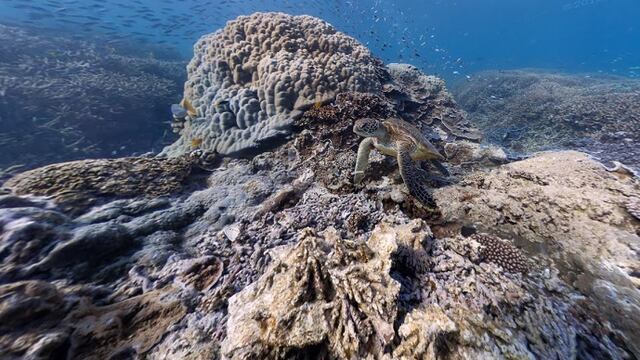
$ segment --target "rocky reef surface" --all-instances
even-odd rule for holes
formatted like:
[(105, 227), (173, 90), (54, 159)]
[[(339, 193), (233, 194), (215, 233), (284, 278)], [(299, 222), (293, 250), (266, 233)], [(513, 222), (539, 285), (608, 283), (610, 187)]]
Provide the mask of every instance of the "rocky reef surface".
[(87, 158), (121, 156), (150, 151), (155, 146), (160, 151), (162, 138), (167, 129), (162, 124), (167, 118), (167, 105), (178, 98), (186, 75), (183, 62), (163, 55), (161, 50), (139, 44), (112, 44), (104, 39), (90, 39), (84, 36), (0, 24), (0, 125), (0, 179), (6, 169), (23, 165), (22, 169), (63, 161)]
[[(220, 157), (215, 169), (201, 164), (203, 148), (189, 155), (186, 148), (168, 157), (141, 157), (61, 163), (22, 173), (7, 181), (0, 200), (0, 350), (6, 358), (151, 359), (271, 359), (390, 359), (537, 358), (628, 359), (639, 357), (640, 271), (640, 186), (633, 174), (609, 171), (586, 154), (574, 152), (543, 153), (516, 162), (501, 147), (479, 145), (480, 132), (471, 127), (441, 81), (405, 64), (380, 66), (380, 87), (342, 92), (294, 117), (283, 143), (258, 145), (250, 157)], [(422, 206), (407, 192), (394, 159), (374, 153), (362, 187), (355, 187), (351, 181), (359, 139), (351, 130), (354, 120), (363, 117), (401, 116), (423, 130), (448, 159), (449, 178), (432, 190), (438, 206), (435, 212)], [(278, 15), (294, 34), (302, 19)], [(249, 18), (264, 19), (263, 13)]]
[(570, 75), (531, 70), (515, 70), (511, 71), (490, 71), (477, 74), (468, 81), (456, 85), (453, 91), (462, 108), (468, 112), (470, 121), (484, 131), (489, 141), (519, 152), (528, 152), (555, 149), (571, 149), (585, 151), (604, 161), (619, 161), (640, 171), (640, 81), (628, 78), (599, 75)]

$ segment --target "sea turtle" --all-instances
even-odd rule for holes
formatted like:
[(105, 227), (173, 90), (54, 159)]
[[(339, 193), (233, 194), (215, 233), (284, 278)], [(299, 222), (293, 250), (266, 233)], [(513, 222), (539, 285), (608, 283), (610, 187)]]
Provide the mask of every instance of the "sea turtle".
[(438, 161), (445, 158), (422, 134), (418, 128), (399, 118), (391, 118), (384, 120), (380, 120), (368, 118), (361, 118), (354, 123), (353, 131), (357, 134), (366, 138), (361, 141), (358, 149), (358, 153), (354, 175), (354, 183), (359, 185), (364, 177), (364, 172), (368, 164), (368, 160), (371, 149), (375, 148), (382, 154), (396, 157), (401, 175), (411, 194), (427, 206), (435, 206), (434, 202), (424, 183), (425, 178), (424, 173), (417, 162), (423, 160), (432, 161), (442, 172), (446, 171)]

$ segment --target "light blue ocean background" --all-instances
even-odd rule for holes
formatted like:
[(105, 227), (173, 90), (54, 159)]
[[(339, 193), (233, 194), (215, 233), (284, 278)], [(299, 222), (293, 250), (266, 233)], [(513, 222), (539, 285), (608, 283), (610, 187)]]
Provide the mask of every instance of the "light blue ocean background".
[(182, 57), (190, 58), (193, 43), (202, 35), (223, 27), (228, 20), (257, 11), (279, 11), (295, 14), (308, 14), (322, 18), (366, 44), (375, 54), (386, 62), (408, 62), (448, 80), (464, 79), (475, 72), (487, 69), (538, 68), (572, 72), (600, 72), (636, 77), (640, 75), (640, 0), (413, 0), (391, 1), (381, 0), (277, 1), (125, 0), (0, 0), (0, 21), (53, 29), (64, 29), (83, 36), (103, 35), (114, 39), (143, 41), (178, 50)]

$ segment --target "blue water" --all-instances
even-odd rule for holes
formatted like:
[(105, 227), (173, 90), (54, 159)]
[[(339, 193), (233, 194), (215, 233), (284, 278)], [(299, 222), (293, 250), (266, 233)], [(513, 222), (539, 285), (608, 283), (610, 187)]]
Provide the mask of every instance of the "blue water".
[(115, 42), (133, 39), (177, 50), (186, 60), (190, 57), (193, 43), (202, 35), (216, 30), (235, 17), (257, 11), (279, 11), (295, 14), (307, 14), (320, 17), (366, 44), (375, 54), (386, 62), (408, 62), (448, 80), (463, 78), (481, 70), (531, 67), (574, 72), (601, 72), (636, 77), (640, 75), (640, 1), (636, 0), (461, 0), (455, 1), (435, 0), (421, 1), (417, 0), (387, 1), (378, 0), (250, 1), (224, 0), (217, 1), (187, 0), (0, 0), (0, 21), (68, 31), (89, 36), (103, 35)]

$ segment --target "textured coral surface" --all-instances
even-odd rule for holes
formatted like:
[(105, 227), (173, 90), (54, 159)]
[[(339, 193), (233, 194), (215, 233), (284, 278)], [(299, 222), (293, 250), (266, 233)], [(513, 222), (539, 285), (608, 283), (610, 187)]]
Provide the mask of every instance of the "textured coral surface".
[[(437, 201), (447, 205), (443, 210), (443, 218), (447, 221), (470, 224), (482, 230), (516, 237), (522, 247), (544, 254), (555, 261), (561, 272), (561, 276), (597, 301), (605, 312), (630, 338), (630, 344), (636, 344), (639, 335), (640, 295), (637, 289), (639, 285), (640, 256), (638, 224), (629, 212), (629, 204), (635, 202), (640, 194), (638, 180), (629, 175), (624, 176), (607, 172), (604, 167), (584, 153), (572, 152), (552, 152), (542, 154), (523, 161), (512, 163), (490, 172), (476, 172), (463, 177), (458, 186), (440, 189), (435, 194)], [(622, 308), (632, 312), (618, 312)]]
[(191, 172), (193, 161), (188, 155), (176, 158), (168, 159), (146, 157), (113, 159), (82, 160), (73, 162), (54, 164), (22, 173), (9, 180), (4, 184), (18, 194), (27, 194), (51, 197), (59, 203), (75, 203), (76, 206), (85, 202), (89, 205), (93, 205), (90, 198), (107, 195), (123, 197), (133, 197), (143, 195), (154, 197), (166, 195), (179, 190), (183, 186), (182, 182)]
[(338, 31), (322, 20), (308, 16), (293, 16), (281, 13), (257, 13), (250, 16), (242, 16), (228, 23), (223, 29), (201, 38), (194, 47), (194, 56), (188, 66), (188, 80), (185, 85), (185, 97), (191, 101), (198, 111), (198, 119), (192, 122), (182, 133), (181, 139), (163, 151), (169, 155), (188, 151), (192, 139), (202, 139), (201, 148), (225, 154), (230, 154), (250, 150), (276, 137), (288, 134), (293, 121), (299, 118), (303, 111), (318, 103), (326, 103), (335, 97), (337, 93), (347, 91), (376, 92), (381, 90), (382, 63), (371, 55), (368, 49), (352, 38)]
[(310, 229), (302, 229), (297, 244), (291, 248), (277, 249), (284, 254), (275, 259), (265, 275), (229, 300), (229, 315), (227, 340), (222, 344), (223, 356), (230, 358), (253, 358), (278, 357), (288, 353), (298, 356), (308, 350), (307, 356), (315, 356), (317, 351), (343, 358), (363, 357), (372, 352), (382, 353), (394, 338), (393, 324), (396, 316), (400, 284), (390, 276), (391, 256), (397, 246), (393, 230), (384, 226), (365, 243), (357, 244), (341, 239), (334, 229), (328, 228), (320, 238)]

